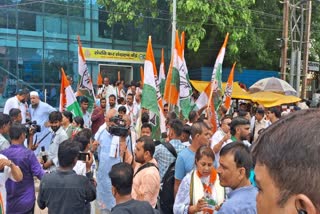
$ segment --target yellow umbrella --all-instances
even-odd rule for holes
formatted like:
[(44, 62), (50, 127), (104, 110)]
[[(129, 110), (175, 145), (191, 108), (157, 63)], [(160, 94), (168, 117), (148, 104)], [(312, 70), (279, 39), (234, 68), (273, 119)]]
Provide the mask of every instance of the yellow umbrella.
[[(238, 82), (234, 82), (233, 87), (232, 98), (235, 99), (251, 100), (252, 102), (256, 102), (268, 108), (269, 107), (292, 103), (299, 102), (301, 99), (295, 96), (289, 96), (273, 92), (267, 91), (262, 91), (254, 93), (249, 93), (247, 92), (239, 86)], [(194, 88), (200, 92), (201, 93), (207, 86), (210, 82), (205, 81), (191, 80), (190, 81)], [(224, 91), (225, 88), (227, 83), (222, 83), (222, 87)]]
[(269, 108), (267, 107), (279, 106), (279, 105), (292, 103), (299, 102), (301, 99), (299, 97), (293, 96), (289, 96), (273, 92), (267, 91), (260, 91), (262, 92), (258, 92), (250, 94), (250, 100), (254, 102), (256, 102), (263, 105), (263, 106)]
[[(250, 99), (249, 95), (251, 95), (239, 86), (238, 82), (234, 82), (233, 87), (232, 98), (235, 99)], [(190, 81), (191, 83), (195, 89), (201, 93), (207, 86), (210, 82), (205, 81), (191, 80)], [(222, 83), (222, 87), (223, 91), (223, 93), (226, 87), (226, 83)]]

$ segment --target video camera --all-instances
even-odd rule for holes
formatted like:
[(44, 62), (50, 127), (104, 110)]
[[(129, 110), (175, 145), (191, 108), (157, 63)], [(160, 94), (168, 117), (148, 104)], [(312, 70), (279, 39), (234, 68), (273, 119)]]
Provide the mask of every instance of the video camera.
[(30, 130), (33, 130), (35, 134), (36, 131), (37, 132), (41, 132), (41, 126), (36, 124), (38, 123), (35, 121), (33, 121), (27, 120), (25, 124), (24, 123), (26, 130), (28, 136)]
[(118, 116), (116, 116), (111, 118), (110, 117), (110, 122), (113, 122), (115, 125), (109, 127), (109, 131), (111, 135), (119, 136), (124, 137), (126, 137), (128, 134), (128, 128), (126, 127), (125, 120), (124, 120)]

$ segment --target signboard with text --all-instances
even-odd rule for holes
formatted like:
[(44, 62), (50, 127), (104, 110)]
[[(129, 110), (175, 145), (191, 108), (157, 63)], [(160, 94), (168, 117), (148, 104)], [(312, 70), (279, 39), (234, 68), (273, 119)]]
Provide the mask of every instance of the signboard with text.
[(146, 54), (145, 52), (124, 51), (120, 50), (103, 49), (91, 48), (87, 48), (83, 47), (84, 54), (87, 61), (98, 61), (111, 62), (130, 63), (139, 64), (143, 64), (145, 60)]

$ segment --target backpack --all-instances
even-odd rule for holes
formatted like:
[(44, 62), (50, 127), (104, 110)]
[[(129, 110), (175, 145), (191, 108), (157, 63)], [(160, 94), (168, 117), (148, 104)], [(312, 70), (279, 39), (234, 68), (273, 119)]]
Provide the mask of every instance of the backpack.
[(162, 179), (162, 187), (159, 194), (160, 201), (160, 205), (161, 213), (168, 214), (174, 213), (173, 212), (173, 207), (175, 198), (174, 197), (174, 188), (175, 176), (174, 178), (175, 170), (175, 164), (177, 156), (177, 154), (175, 148), (169, 143), (161, 143), (162, 145), (166, 147), (171, 154), (175, 157), (175, 160), (170, 165), (167, 170)]

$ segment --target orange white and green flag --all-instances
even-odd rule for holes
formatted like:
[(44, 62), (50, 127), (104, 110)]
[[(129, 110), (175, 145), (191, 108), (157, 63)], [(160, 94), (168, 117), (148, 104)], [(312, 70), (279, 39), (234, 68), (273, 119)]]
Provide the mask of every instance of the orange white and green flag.
[(77, 94), (87, 97), (89, 101), (89, 106), (88, 111), (90, 114), (92, 113), (95, 101), (95, 97), (94, 93), (92, 80), (90, 76), (90, 75), (86, 62), (79, 35), (78, 37), (78, 70), (79, 76), (78, 89)]
[(231, 104), (231, 99), (233, 88), (234, 76), (234, 72), (236, 64), (237, 63), (234, 63), (230, 72), (226, 86), (224, 94), (224, 104), (225, 108), (229, 111)]
[(160, 88), (160, 92), (162, 96), (164, 95), (165, 85), (165, 65), (164, 60), (165, 62), (164, 57), (164, 50), (162, 47), (161, 56), (161, 62), (159, 72), (159, 78)]
[(142, 93), (141, 107), (149, 110), (150, 116), (150, 123), (153, 125), (152, 136), (155, 139), (160, 139), (161, 133), (165, 131), (165, 122), (163, 114), (162, 103), (161, 95), (159, 89), (156, 79), (157, 77), (157, 71), (152, 47), (151, 36), (149, 36), (146, 54), (146, 57), (144, 65), (144, 84), (143, 88)]
[(72, 112), (73, 116), (82, 116), (82, 112), (76, 98), (72, 88), (70, 85), (69, 80), (68, 80), (63, 68), (61, 68), (61, 81), (60, 94), (60, 98), (59, 111), (62, 112), (65, 110)]
[(213, 69), (211, 81), (206, 88), (200, 95), (196, 102), (196, 104), (199, 109), (206, 105), (208, 105), (208, 106), (207, 110), (209, 115), (207, 116), (209, 117), (213, 127), (213, 131), (216, 131), (217, 128), (219, 123), (217, 122), (218, 120), (218, 116), (216, 112), (219, 107), (221, 103), (222, 97), (222, 82), (221, 78), (222, 74), (222, 66), (226, 50), (226, 46), (228, 41), (229, 34), (227, 33), (223, 44), (219, 52)]

